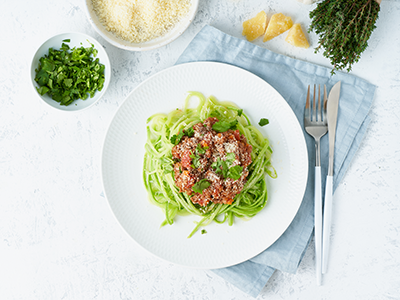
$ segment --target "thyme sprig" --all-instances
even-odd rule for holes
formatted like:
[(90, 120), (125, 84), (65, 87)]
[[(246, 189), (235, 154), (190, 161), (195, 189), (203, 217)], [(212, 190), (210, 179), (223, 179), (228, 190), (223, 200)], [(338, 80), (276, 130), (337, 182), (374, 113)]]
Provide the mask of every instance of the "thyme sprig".
[(376, 27), (375, 23), (378, 17), (380, 6), (375, 0), (356, 0), (352, 1), (346, 0), (326, 0), (319, 3), (315, 9), (310, 12), (311, 24), (307, 32), (314, 31), (319, 37), (319, 44), (315, 49), (315, 53), (324, 48), (323, 55), (330, 60), (333, 67), (331, 74), (335, 74), (335, 70), (346, 70), (350, 72), (354, 63), (358, 62), (362, 54), (368, 45), (368, 40), (371, 34)]

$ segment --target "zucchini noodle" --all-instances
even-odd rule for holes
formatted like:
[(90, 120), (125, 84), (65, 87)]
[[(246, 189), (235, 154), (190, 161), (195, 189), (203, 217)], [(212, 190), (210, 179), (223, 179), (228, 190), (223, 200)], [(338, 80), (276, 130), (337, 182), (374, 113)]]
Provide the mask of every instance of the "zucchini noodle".
[[(199, 92), (189, 92), (182, 109), (177, 109), (167, 114), (156, 114), (147, 119), (147, 141), (145, 145), (145, 152), (143, 170), (143, 178), (151, 203), (161, 207), (165, 214), (165, 219), (161, 226), (168, 224), (172, 225), (176, 216), (192, 214), (202, 217), (188, 237), (190, 237), (201, 227), (208, 225), (212, 222), (233, 224), (235, 217), (250, 219), (263, 209), (266, 204), (268, 197), (266, 179), (266, 175), (276, 179), (277, 175), (271, 163), (272, 150), (268, 141), (255, 126), (251, 125), (249, 118), (241, 109), (231, 102), (219, 102), (213, 95), (207, 98)], [(201, 122), (210, 117), (215, 117), (222, 121), (231, 122), (237, 120), (237, 128), (241, 134), (245, 136), (248, 142), (252, 147), (251, 157), (252, 161), (248, 168), (249, 174), (242, 191), (236, 195), (232, 204), (215, 203), (211, 202), (205, 207), (193, 203), (187, 194), (179, 191), (175, 184), (173, 169), (173, 159), (171, 151), (174, 146), (170, 140), (175, 135), (182, 131), (187, 130), (197, 123)], [(190, 101), (193, 96), (199, 99), (197, 107), (191, 109)]]

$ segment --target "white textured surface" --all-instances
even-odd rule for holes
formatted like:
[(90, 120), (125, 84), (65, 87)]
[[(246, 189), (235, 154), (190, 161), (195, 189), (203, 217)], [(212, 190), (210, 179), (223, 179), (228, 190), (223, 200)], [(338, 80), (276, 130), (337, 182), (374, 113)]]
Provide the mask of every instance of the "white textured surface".
[[(180, 267), (167, 263), (145, 252), (125, 234), (110, 212), (105, 198), (101, 196), (100, 151), (106, 129), (115, 112), (129, 92), (149, 76), (172, 65), (196, 33), (206, 24), (210, 24), (234, 36), (241, 37), (241, 22), (264, 8), (268, 13), (283, 12), (291, 15), (295, 22), (309, 24), (308, 11), (313, 8), (293, 0), (217, 0), (201, 1), (197, 17), (187, 31), (178, 39), (166, 47), (148, 52), (132, 53), (111, 46), (97, 35), (86, 18), (81, 0), (54, 1), (1, 1), (0, 17), (2, 32), (0, 39), (0, 147), (0, 299), (251, 299), (211, 272)], [(315, 286), (313, 242), (309, 247), (296, 274), (276, 272), (261, 293), (258, 299), (400, 299), (400, 203), (399, 199), (400, 159), (400, 136), (398, 132), (400, 111), (400, 17), (400, 1), (384, 1), (377, 26), (360, 61), (354, 68), (353, 74), (361, 77), (376, 85), (377, 89), (371, 113), (372, 123), (354, 161), (334, 196), (331, 256), (328, 273), (324, 276), (322, 287)], [(59, 112), (42, 104), (32, 92), (29, 78), (30, 60), (42, 41), (56, 33), (80, 31), (93, 36), (105, 46), (112, 64), (112, 79), (107, 93), (94, 107), (76, 114)], [(327, 60), (312, 50), (296, 49), (285, 43), (283, 37), (264, 44), (259, 40), (255, 43), (278, 53), (328, 66)], [(317, 43), (317, 38), (312, 33), (309, 37), (313, 48)]]

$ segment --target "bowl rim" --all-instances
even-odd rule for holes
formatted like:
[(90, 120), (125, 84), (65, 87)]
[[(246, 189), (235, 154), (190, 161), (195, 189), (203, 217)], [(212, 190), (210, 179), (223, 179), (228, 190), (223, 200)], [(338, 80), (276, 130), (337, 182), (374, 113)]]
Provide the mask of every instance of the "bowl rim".
[[(92, 26), (98, 34), (108, 42), (118, 48), (130, 51), (138, 51), (136, 52), (153, 50), (164, 46), (172, 42), (182, 35), (187, 29), (193, 21), (197, 13), (200, 0), (190, 0), (193, 8), (194, 9), (190, 10), (186, 22), (182, 23), (183, 27), (173, 35), (167, 39), (159, 43), (152, 45), (141, 44), (136, 46), (133, 42), (131, 47), (118, 42), (118, 37), (111, 33), (107, 34), (105, 28), (103, 27), (104, 31), (99, 28), (96, 24), (90, 11), (89, 7), (89, 2), (92, 3), (92, 0), (84, 0), (85, 4), (84, 6), (87, 18)], [(110, 36), (116, 37), (114, 39), (110, 38)], [(148, 42), (156, 40), (158, 38), (148, 41)], [(96, 18), (98, 17), (94, 14)], [(123, 41), (122, 39), (119, 40)]]
[[(53, 35), (45, 39), (40, 44), (36, 49), (31, 59), (31, 64), (29, 70), (29, 74), (31, 85), (33, 89), (35, 94), (40, 98), (41, 102), (59, 111), (68, 112), (79, 112), (87, 109), (93, 106), (103, 97), (107, 90), (111, 80), (111, 65), (110, 60), (108, 54), (106, 50), (100, 42), (92, 36), (82, 32), (73, 31), (75, 32), (64, 32)], [(86, 106), (80, 108), (70, 109), (64, 109), (70, 106), (53, 105), (47, 102), (38, 92), (35, 88), (38, 86), (34, 79), (35, 70), (39, 61), (35, 59), (39, 52), (46, 43), (54, 39), (61, 38), (59, 37), (65, 35), (74, 35), (81, 36), (85, 40), (94, 45), (97, 51), (99, 52), (101, 51), (104, 57), (102, 59), (101, 64), (105, 65), (105, 80), (103, 88), (101, 91), (95, 91), (100, 94), (97, 99), (94, 99), (92, 103)], [(91, 97), (86, 100), (92, 99)]]

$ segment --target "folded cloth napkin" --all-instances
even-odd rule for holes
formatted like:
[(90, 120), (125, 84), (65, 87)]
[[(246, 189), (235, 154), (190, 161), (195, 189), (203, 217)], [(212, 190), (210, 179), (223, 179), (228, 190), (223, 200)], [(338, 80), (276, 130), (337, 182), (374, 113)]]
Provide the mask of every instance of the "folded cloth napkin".
[[(230, 36), (210, 26), (205, 26), (196, 36), (178, 59), (177, 64), (198, 61), (212, 61), (225, 63), (237, 66), (247, 70), (259, 76), (277, 90), (288, 103), (293, 110), (303, 128), (303, 118), (307, 87), (311, 84), (326, 84), (328, 92), (337, 81), (341, 81), (341, 92), (336, 137), (333, 187), (334, 191), (343, 177), (362, 140), (370, 121), (368, 115), (373, 99), (375, 87), (364, 80), (351, 75), (339, 72), (332, 77), (330, 69), (275, 53), (241, 39)], [(213, 271), (245, 292), (254, 297), (258, 295), (276, 269), (294, 274), (311, 239), (314, 225), (313, 191), (315, 152), (314, 140), (304, 132), (309, 156), (309, 178), (304, 197), (298, 212), (291, 224), (281, 237), (272, 245), (258, 256), (237, 265)], [(328, 165), (328, 134), (321, 139), (321, 157), (326, 159), (321, 160), (323, 195)]]

